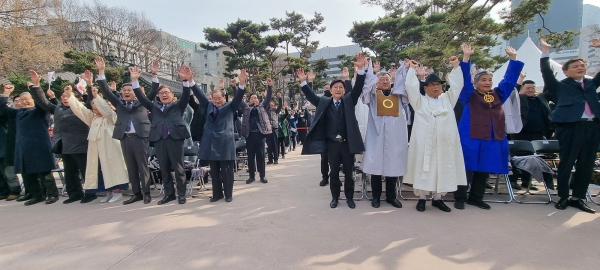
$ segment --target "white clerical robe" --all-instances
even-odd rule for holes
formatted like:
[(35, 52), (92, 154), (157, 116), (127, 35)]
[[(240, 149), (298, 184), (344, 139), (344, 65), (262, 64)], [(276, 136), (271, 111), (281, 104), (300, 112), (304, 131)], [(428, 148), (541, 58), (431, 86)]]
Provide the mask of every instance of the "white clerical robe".
[[(365, 146), (365, 151), (363, 156), (362, 165), (363, 172), (370, 174), (395, 177), (402, 176), (406, 173), (406, 168), (408, 145), (408, 132), (403, 105), (408, 103), (408, 99), (404, 87), (406, 76), (406, 70), (402, 64), (398, 69), (391, 95), (397, 97), (399, 105), (399, 117), (389, 116), (377, 116), (377, 102), (376, 89), (375, 85), (366, 85), (363, 89), (363, 100), (365, 104), (369, 106), (369, 118), (367, 128)], [(367, 77), (372, 76), (376, 76), (371, 72), (367, 72)]]
[(415, 190), (430, 191), (434, 193), (443, 193), (455, 191), (458, 185), (466, 185), (466, 174), (461, 144), (454, 112), (453, 110), (464, 83), (461, 68), (455, 68), (449, 75), (450, 90), (442, 94), (436, 99), (420, 93), (420, 83), (416, 75), (415, 70), (411, 68), (408, 72), (406, 82), (406, 91), (411, 105), (416, 113), (413, 124), (412, 135), (408, 152), (408, 170), (404, 178), (404, 183), (412, 183)]

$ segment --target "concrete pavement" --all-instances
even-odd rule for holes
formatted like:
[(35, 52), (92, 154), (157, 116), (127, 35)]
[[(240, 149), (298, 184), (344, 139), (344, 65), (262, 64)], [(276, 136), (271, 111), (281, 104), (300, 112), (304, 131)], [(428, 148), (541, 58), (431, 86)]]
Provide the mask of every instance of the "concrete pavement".
[(337, 209), (329, 209), (330, 196), (329, 187), (320, 187), (319, 156), (300, 156), (299, 150), (289, 154), (277, 165), (267, 165), (268, 185), (258, 182), (248, 185), (241, 181), (235, 182), (233, 202), (209, 203), (210, 191), (200, 191), (199, 196), (180, 206), (175, 202), (158, 207), (156, 197), (150, 205), (140, 203), (124, 206), (121, 201), (113, 204), (100, 204), (99, 199), (91, 203), (63, 205), (61, 201), (53, 205), (40, 204), (27, 207), (15, 202), (0, 202), (0, 269), (426, 269), (600, 269), (600, 214), (592, 215), (571, 208), (560, 212), (551, 205), (492, 204), (492, 211), (480, 210), (468, 205), (466, 210), (444, 213), (428, 204), (424, 213), (415, 211), (416, 201), (402, 201), (404, 208), (398, 210), (383, 202), (380, 209), (371, 208), (369, 201), (358, 201), (356, 210), (349, 209), (343, 200)]

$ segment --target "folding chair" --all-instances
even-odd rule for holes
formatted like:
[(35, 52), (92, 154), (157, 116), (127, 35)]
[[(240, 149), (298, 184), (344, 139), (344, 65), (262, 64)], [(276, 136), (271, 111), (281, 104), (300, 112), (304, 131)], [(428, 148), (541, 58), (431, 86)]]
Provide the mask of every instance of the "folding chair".
[[(153, 189), (158, 187), (158, 183), (156, 178), (156, 174), (161, 172), (159, 171), (161, 170), (153, 169), (149, 169), (150, 177), (154, 185), (154, 187)], [(150, 160), (151, 162), (153, 156), (155, 156), (155, 149), (152, 147), (151, 146), (148, 150), (148, 164), (150, 164)], [(164, 188), (161, 183), (161, 187), (159, 189), (159, 193), (155, 196), (153, 197), (159, 197), (162, 195), (164, 195)]]
[[(538, 148), (540, 152), (537, 152), (534, 146), (533, 142), (526, 141), (522, 141), (514, 140), (511, 145), (509, 141), (510, 151), (510, 157), (519, 156), (531, 156), (537, 154), (553, 154), (554, 148), (558, 146), (558, 142), (556, 141), (550, 143), (550, 141), (536, 141), (535, 144)], [(544, 185), (548, 199), (548, 202), (534, 201), (530, 201), (518, 200), (514, 195), (538, 195), (536, 194), (531, 194), (529, 186), (524, 193), (518, 194), (513, 194), (513, 199), (517, 202), (523, 204), (548, 204), (553, 202), (552, 195), (545, 181), (541, 181), (545, 184)]]
[[(193, 168), (189, 169), (186, 168), (185, 171), (191, 173), (192, 170), (198, 168), (199, 163), (198, 154), (199, 146), (197, 145), (193, 145), (191, 146), (184, 146), (184, 157), (192, 157), (194, 158), (193, 163), (194, 161), (194, 165)], [(193, 198), (196, 196), (192, 195), (194, 178), (190, 176), (190, 179), (186, 181), (186, 193), (187, 193)]]
[[(589, 189), (589, 187), (587, 193), (588, 200), (598, 205), (600, 205), (600, 201), (595, 201), (597, 200), (593, 199), (597, 197), (600, 196), (600, 192), (596, 193), (598, 194), (592, 195), (591, 193)], [(599, 154), (600, 152), (600, 145), (597, 151)]]
[[(239, 176), (243, 176), (240, 172), (240, 170), (243, 170), (248, 168), (248, 156), (246, 146), (246, 141), (242, 139), (240, 139), (235, 142), (236, 152), (236, 156), (234, 168), (234, 172)], [(245, 180), (236, 180), (239, 181), (247, 181)], [(241, 166), (242, 164), (241, 169), (240, 168), (240, 164)]]
[[(61, 168), (59, 165), (59, 159), (60, 161), (59, 155), (54, 154), (56, 169), (52, 170), (51, 173), (51, 174), (58, 173), (59, 177), (60, 181), (61, 179), (62, 187), (60, 193), (61, 196), (65, 197), (69, 196), (66, 193), (66, 184), (64, 176), (64, 168)], [(24, 183), (22, 186), (22, 190), (24, 187)]]
[[(486, 194), (491, 194), (496, 195), (505, 194), (499, 191), (500, 179), (501, 175), (503, 177), (508, 191), (509, 199), (507, 200), (484, 200), (485, 202), (500, 203), (504, 203), (506, 204), (511, 202), (515, 199), (514, 194), (511, 183), (510, 184), (509, 173), (505, 174), (497, 174), (495, 180), (495, 186), (492, 192), (486, 192)], [(523, 151), (523, 148), (529, 150), (528, 146), (531, 147), (531, 144), (527, 141), (508, 141), (509, 147), (509, 157), (516, 155)], [(525, 155), (530, 152), (525, 151)]]

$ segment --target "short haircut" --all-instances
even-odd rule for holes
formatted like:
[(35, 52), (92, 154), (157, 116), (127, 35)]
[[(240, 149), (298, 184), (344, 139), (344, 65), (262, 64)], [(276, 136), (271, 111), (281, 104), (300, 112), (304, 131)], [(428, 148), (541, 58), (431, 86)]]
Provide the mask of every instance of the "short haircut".
[(132, 86), (132, 84), (130, 83), (124, 83), (121, 85), (121, 89), (122, 89), (127, 86), (133, 87)]
[(574, 58), (569, 60), (563, 64), (562, 69), (564, 71), (568, 70), (569, 66), (574, 63), (577, 62), (581, 61), (582, 62), (585, 64), (587, 64), (586, 60), (581, 58)]
[(162, 91), (161, 90), (166, 88), (170, 90), (171, 93), (173, 93), (173, 91), (171, 87), (165, 85), (161, 85), (158, 89), (158, 91)]
[(376, 74), (378, 78), (382, 76), (387, 75), (391, 78), (392, 77), (390, 73), (385, 71), (381, 71)]
[(489, 71), (482, 71), (478, 73), (474, 76), (474, 81), (477, 82), (479, 81), (482, 76), (486, 75), (490, 75), (494, 76), (492, 75), (494, 74)]
[(32, 97), (32, 95), (28, 92), (24, 92), (18, 95), (18, 97), (20, 97), (28, 95), (28, 96)]
[(212, 95), (216, 93), (219, 93), (223, 96), (221, 97), (225, 97), (225, 95), (224, 91), (219, 89), (214, 89), (216, 90), (212, 90), (211, 93), (211, 98), (212, 96)]
[(523, 81), (522, 85), (529, 84), (534, 84), (535, 86), (535, 82), (531, 80), (527, 80)]
[(341, 83), (345, 90), (345, 82), (343, 80), (337, 79), (338, 80), (333, 80), (330, 84), (330, 88), (334, 87), (332, 86), (335, 85), (337, 83)]

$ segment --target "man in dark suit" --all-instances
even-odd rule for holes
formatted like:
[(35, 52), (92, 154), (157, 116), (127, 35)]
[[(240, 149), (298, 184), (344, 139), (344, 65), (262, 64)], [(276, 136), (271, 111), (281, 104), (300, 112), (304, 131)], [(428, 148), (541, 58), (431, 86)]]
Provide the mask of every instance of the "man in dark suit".
[(267, 148), (268, 164), (278, 164), (279, 153), (278, 144), (279, 122), (278, 123), (279, 118), (279, 114), (282, 108), (281, 95), (282, 94), (278, 93), (278, 97), (280, 102), (276, 105), (274, 101), (270, 101), (270, 107), (267, 113), (269, 117), (269, 120), (271, 124), (271, 129), (272, 133), (266, 135), (266, 139), (268, 150)]
[[(97, 81), (99, 85), (99, 89), (105, 98), (116, 108), (117, 118), (113, 134), (114, 139), (120, 140), (125, 163), (128, 171), (129, 180), (134, 194), (130, 199), (123, 202), (124, 205), (143, 200), (146, 205), (151, 202), (150, 189), (150, 175), (148, 165), (148, 152), (149, 144), (148, 139), (151, 124), (148, 118), (148, 111), (135, 96), (132, 85), (128, 83), (121, 85), (121, 98), (114, 95), (109, 88), (105, 76), (105, 64), (103, 58), (97, 57), (95, 61), (99, 73)], [(153, 78), (152, 88), (158, 88), (158, 80), (156, 74), (158, 68), (158, 64), (156, 61), (151, 67)]]
[[(188, 106), (190, 95), (190, 88), (186, 85), (194, 78), (187, 72), (181, 72), (190, 68), (184, 66), (180, 68), (180, 76), (183, 80), (184, 86), (180, 100), (174, 101), (174, 94), (172, 89), (166, 86), (161, 86), (149, 92), (147, 96), (140, 90), (138, 79), (142, 74), (137, 67), (129, 67), (133, 90), (135, 94), (144, 107), (152, 113), (152, 123), (149, 137), (149, 141), (154, 143), (154, 147), (159, 164), (164, 187), (165, 197), (158, 202), (159, 205), (167, 203), (176, 199), (175, 194), (175, 188), (171, 171), (174, 171), (177, 186), (178, 204), (186, 204), (185, 194), (186, 190), (185, 185), (186, 177), (184, 168), (183, 149), (184, 140), (191, 136), (182, 118), (183, 114)], [(158, 94), (161, 104), (156, 104), (152, 102)]]
[(240, 84), (238, 89), (235, 78), (231, 80), (231, 85), (235, 93), (235, 95), (231, 102), (225, 102), (225, 91), (217, 90), (211, 91), (212, 101), (211, 104), (204, 94), (192, 80), (191, 84), (192, 90), (199, 100), (201, 107), (206, 109), (207, 119), (204, 128), (204, 135), (201, 141), (199, 151), (199, 158), (202, 160), (209, 160), (210, 164), (213, 191), (213, 195), (209, 202), (215, 202), (223, 198), (228, 202), (232, 202), (232, 192), (234, 180), (234, 170), (236, 155), (234, 132), (234, 123), (233, 116), (240, 106), (245, 91), (246, 75), (245, 69), (242, 69), (238, 76)]
[[(63, 162), (66, 190), (69, 198), (62, 203), (67, 204), (79, 201), (83, 203), (91, 202), (97, 198), (95, 193), (84, 195), (83, 190), (81, 177), (85, 176), (88, 142), (89, 127), (80, 119), (75, 115), (69, 106), (68, 99), (72, 92), (72, 87), (69, 85), (64, 88), (65, 91), (61, 97), (61, 103), (57, 105), (53, 104), (47, 99), (43, 90), (39, 88), (32, 88), (31, 93), (36, 105), (54, 115), (54, 125), (52, 141), (52, 146), (55, 153), (60, 154)], [(54, 93), (49, 89), (50, 96), (54, 98)], [(91, 107), (91, 98), (88, 103), (88, 107)]]
[(310, 103), (317, 107), (317, 111), (313, 125), (307, 135), (302, 151), (302, 155), (327, 153), (330, 169), (330, 188), (332, 195), (331, 208), (337, 208), (340, 192), (340, 181), (339, 176), (340, 164), (343, 164), (345, 179), (345, 185), (344, 192), (347, 199), (347, 203), (350, 208), (356, 208), (353, 200), (354, 192), (354, 181), (352, 175), (354, 164), (354, 155), (364, 152), (364, 146), (356, 118), (354, 109), (361, 94), (365, 78), (364, 70), (366, 59), (361, 53), (356, 56), (357, 60), (354, 64), (357, 68), (358, 76), (351, 94), (345, 95), (345, 83), (341, 80), (334, 80), (330, 85), (332, 97), (317, 97), (307, 83), (307, 76), (302, 69), (298, 69), (297, 75), (301, 82), (303, 92)]
[[(15, 145), (14, 166), (15, 173), (21, 173), (27, 194), (28, 195), (17, 198), (17, 201), (26, 201), (25, 205), (32, 205), (46, 200), (46, 204), (51, 204), (58, 201), (58, 190), (54, 181), (45, 181), (45, 177), (56, 167), (54, 158), (51, 152), (51, 144), (48, 131), (49, 123), (49, 114), (43, 109), (35, 104), (29, 92), (20, 94), (21, 109), (7, 107), (8, 96), (13, 89), (5, 89), (4, 95), (0, 96), (0, 109), (7, 117), (16, 119), (17, 129)], [(31, 82), (27, 83), (31, 92), (40, 89), (40, 76), (34, 71), (30, 71)], [(46, 191), (45, 195), (43, 191), (42, 182)]]
[[(600, 72), (592, 79), (585, 78), (587, 67), (585, 60), (577, 58), (565, 62), (562, 69), (567, 78), (561, 81), (557, 80), (550, 66), (549, 55), (551, 46), (544, 39), (540, 40), (542, 47), (542, 56), (540, 62), (543, 79), (545, 84), (544, 88), (550, 99), (556, 103), (556, 108), (551, 121), (557, 125), (556, 134), (560, 147), (560, 163), (558, 169), (558, 191), (560, 199), (555, 205), (556, 209), (563, 210), (570, 206), (574, 207), (589, 213), (595, 213), (595, 210), (588, 207), (585, 201), (587, 191), (591, 178), (596, 158), (596, 154), (600, 143), (600, 125), (598, 119), (600, 115), (600, 103), (596, 90), (600, 84)], [(575, 164), (575, 171), (572, 179), (573, 193), (569, 200), (569, 183), (572, 169)], [(593, 39), (592, 47), (600, 48), (600, 39)]]
[(241, 136), (246, 138), (246, 147), (248, 154), (249, 179), (245, 183), (250, 184), (255, 181), (256, 170), (258, 169), (261, 183), (267, 183), (265, 168), (265, 148), (266, 136), (272, 133), (272, 128), (267, 111), (269, 108), (273, 90), (273, 79), (267, 78), (267, 91), (266, 96), (262, 103), (259, 103), (258, 94), (254, 93), (250, 95), (250, 103), (241, 102), (240, 107), (243, 115), (241, 131)]
[[(523, 128), (519, 133), (510, 135), (511, 140), (524, 140), (529, 141), (545, 139), (544, 134), (552, 125), (551, 120), (551, 113), (547, 97), (547, 93), (536, 94), (536, 87), (535, 82), (528, 80), (523, 80), (526, 75), (523, 71), (516, 87), (519, 92), (521, 117)], [(509, 177), (514, 189), (528, 188), (532, 190), (538, 190), (537, 187), (531, 185), (531, 174), (525, 171), (520, 170), (513, 166), (512, 170), (513, 174)], [(544, 173), (544, 180), (550, 189), (554, 189), (553, 174)], [(516, 182), (520, 175), (521, 179), (521, 188)]]
[[(0, 111), (0, 200), (12, 201), (19, 197), (21, 190), (19, 180), (14, 173), (14, 147), (16, 131), (15, 120), (14, 118), (10, 118)], [(4, 89), (14, 89), (14, 86), (10, 85), (4, 85)], [(19, 97), (15, 97), (14, 100), (15, 104), (19, 102)], [(19, 108), (16, 104), (15, 108)], [(8, 105), (6, 106), (10, 107), (12, 106)]]

